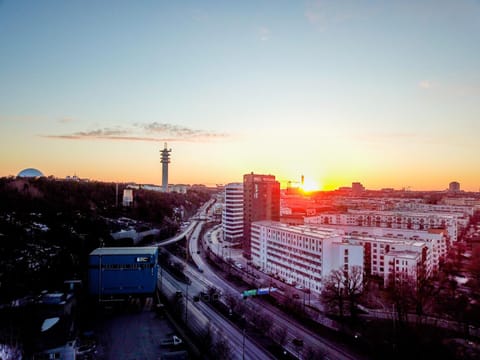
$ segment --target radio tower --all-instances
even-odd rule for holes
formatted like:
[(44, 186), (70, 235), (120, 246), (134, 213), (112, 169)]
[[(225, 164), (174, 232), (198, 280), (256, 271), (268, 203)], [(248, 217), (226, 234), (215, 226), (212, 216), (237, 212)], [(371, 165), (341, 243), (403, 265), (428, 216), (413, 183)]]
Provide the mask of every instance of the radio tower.
[(167, 143), (164, 144), (164, 149), (160, 150), (162, 167), (162, 188), (163, 192), (168, 192), (168, 165), (170, 162), (170, 155), (171, 149), (167, 149)]

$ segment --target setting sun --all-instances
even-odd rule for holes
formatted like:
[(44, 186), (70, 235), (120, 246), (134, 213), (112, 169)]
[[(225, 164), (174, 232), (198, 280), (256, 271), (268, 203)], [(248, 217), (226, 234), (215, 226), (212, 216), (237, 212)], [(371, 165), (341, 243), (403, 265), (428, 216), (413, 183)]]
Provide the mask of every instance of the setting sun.
[(303, 192), (311, 192), (318, 191), (322, 188), (321, 187), (315, 180), (309, 179), (304, 179), (300, 187), (301, 188)]

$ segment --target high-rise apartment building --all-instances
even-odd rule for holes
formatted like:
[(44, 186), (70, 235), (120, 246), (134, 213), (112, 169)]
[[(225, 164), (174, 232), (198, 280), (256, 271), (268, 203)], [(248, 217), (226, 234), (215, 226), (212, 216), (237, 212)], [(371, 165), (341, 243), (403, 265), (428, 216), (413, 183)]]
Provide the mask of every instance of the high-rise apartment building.
[(280, 183), (275, 180), (275, 176), (271, 175), (261, 175), (252, 173), (244, 175), (243, 183), (244, 199), (244, 211), (243, 242), (242, 246), (245, 258), (251, 259), (251, 224), (255, 221), (267, 220), (280, 221)]
[(233, 243), (241, 243), (243, 239), (243, 218), (244, 204), (243, 183), (230, 183), (225, 186), (224, 193), (224, 206), (222, 216), (222, 224), (224, 239), (226, 242)]
[(460, 183), (455, 181), (453, 181), (449, 183), (449, 192), (451, 192), (455, 193), (460, 192)]
[(361, 196), (365, 191), (365, 187), (359, 182), (352, 182), (352, 188), (351, 186), (352, 196)]

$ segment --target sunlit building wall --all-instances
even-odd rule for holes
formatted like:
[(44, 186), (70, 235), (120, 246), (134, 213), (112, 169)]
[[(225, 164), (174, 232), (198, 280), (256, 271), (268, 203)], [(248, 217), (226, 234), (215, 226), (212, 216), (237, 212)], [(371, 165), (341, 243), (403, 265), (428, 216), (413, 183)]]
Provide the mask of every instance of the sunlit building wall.
[[(445, 230), (414, 231), (414, 230), (379, 228), (352, 226), (324, 225), (317, 225), (321, 229), (328, 228), (338, 233), (350, 244), (360, 245), (364, 248), (363, 259), (364, 259), (363, 268), (366, 275), (381, 278), (386, 286), (391, 279), (398, 277), (403, 278), (407, 276), (414, 282), (420, 274), (428, 277), (435, 274), (439, 269), (441, 259), (446, 256), (446, 249)], [(411, 268), (415, 262), (415, 269)], [(397, 259), (401, 262), (396, 264)]]
[(278, 278), (291, 285), (298, 285), (317, 293), (321, 291), (325, 278), (329, 276), (334, 269), (349, 270), (354, 266), (363, 266), (363, 246), (349, 243), (338, 231), (333, 229), (304, 226), (306, 225), (292, 226), (283, 223), (271, 221), (261, 221), (252, 223), (251, 251), (253, 264), (266, 273)]
[(244, 206), (243, 193), (243, 183), (230, 183), (225, 186), (224, 195), (224, 205), (222, 215), (222, 224), (224, 240), (231, 243), (241, 243), (243, 239), (243, 228), (244, 224), (243, 219)]
[(124, 189), (123, 192), (123, 202), (122, 202), (124, 207), (129, 207), (133, 206), (133, 190), (131, 189)]
[(242, 246), (245, 257), (250, 258), (251, 224), (256, 221), (267, 220), (280, 221), (280, 183), (275, 180), (275, 176), (271, 175), (264, 175), (251, 173), (244, 175), (243, 181), (244, 197), (244, 219), (243, 242)]

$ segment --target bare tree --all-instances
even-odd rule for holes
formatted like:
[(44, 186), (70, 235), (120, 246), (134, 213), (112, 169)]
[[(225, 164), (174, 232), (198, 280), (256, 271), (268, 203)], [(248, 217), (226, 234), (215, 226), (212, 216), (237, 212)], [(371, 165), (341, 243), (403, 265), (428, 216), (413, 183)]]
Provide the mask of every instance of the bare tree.
[(308, 359), (313, 359), (318, 360), (327, 359), (327, 353), (324, 351), (318, 348), (308, 346), (303, 352), (303, 358)]
[(271, 328), (273, 324), (273, 318), (269, 315), (263, 312), (261, 312), (256, 315), (256, 319), (255, 323), (257, 328), (260, 332), (267, 333)]
[(234, 294), (231, 292), (227, 292), (227, 293), (225, 296), (225, 300), (227, 305), (233, 310), (236, 308), (238, 301), (239, 303), (240, 298), (239, 296)]
[(332, 271), (326, 281), (323, 289), (321, 298), (327, 306), (329, 311), (338, 313), (340, 317), (344, 317), (347, 306), (351, 316), (354, 317), (356, 313), (358, 302), (363, 290), (363, 269), (359, 266), (353, 266), (347, 271), (340, 269)]
[(392, 302), (393, 312), (396, 317), (396, 321), (400, 324), (405, 324), (408, 319), (408, 312), (411, 305), (412, 299), (412, 289), (411, 285), (405, 280), (400, 281), (391, 281), (388, 289), (388, 293), (389, 297)]
[(363, 289), (363, 271), (362, 267), (358, 266), (352, 266), (348, 272), (344, 272), (344, 286), (348, 302), (349, 302), (350, 312), (351, 317), (356, 317), (358, 301), (362, 293)]
[(185, 305), (183, 297), (183, 294), (180, 292), (175, 292), (171, 297), (171, 303), (173, 307), (174, 313), (181, 317), (183, 313)]
[(275, 328), (274, 329), (272, 336), (273, 334), (274, 341), (276, 341), (282, 347), (286, 345), (287, 341), (288, 332), (288, 328), (285, 326), (279, 326)]
[(245, 301), (238, 301), (236, 304), (236, 305), (233, 310), (241, 317), (244, 315), (247, 309), (247, 307), (245, 303)]
[(325, 304), (330, 312), (338, 312), (338, 313), (342, 319), (344, 316), (345, 301), (346, 297), (345, 294), (345, 290), (343, 287), (343, 270), (333, 270), (325, 282), (321, 297), (322, 300)]
[(211, 325), (211, 323), (209, 322), (206, 329), (203, 332), (200, 336), (201, 341), (200, 344), (200, 349), (202, 353), (203, 354), (207, 354), (210, 350), (212, 348), (213, 340), (213, 331)]
[(214, 343), (211, 349), (211, 355), (215, 357), (215, 359), (222, 360), (228, 360), (232, 359), (232, 350), (228, 341), (226, 338), (220, 335)]

